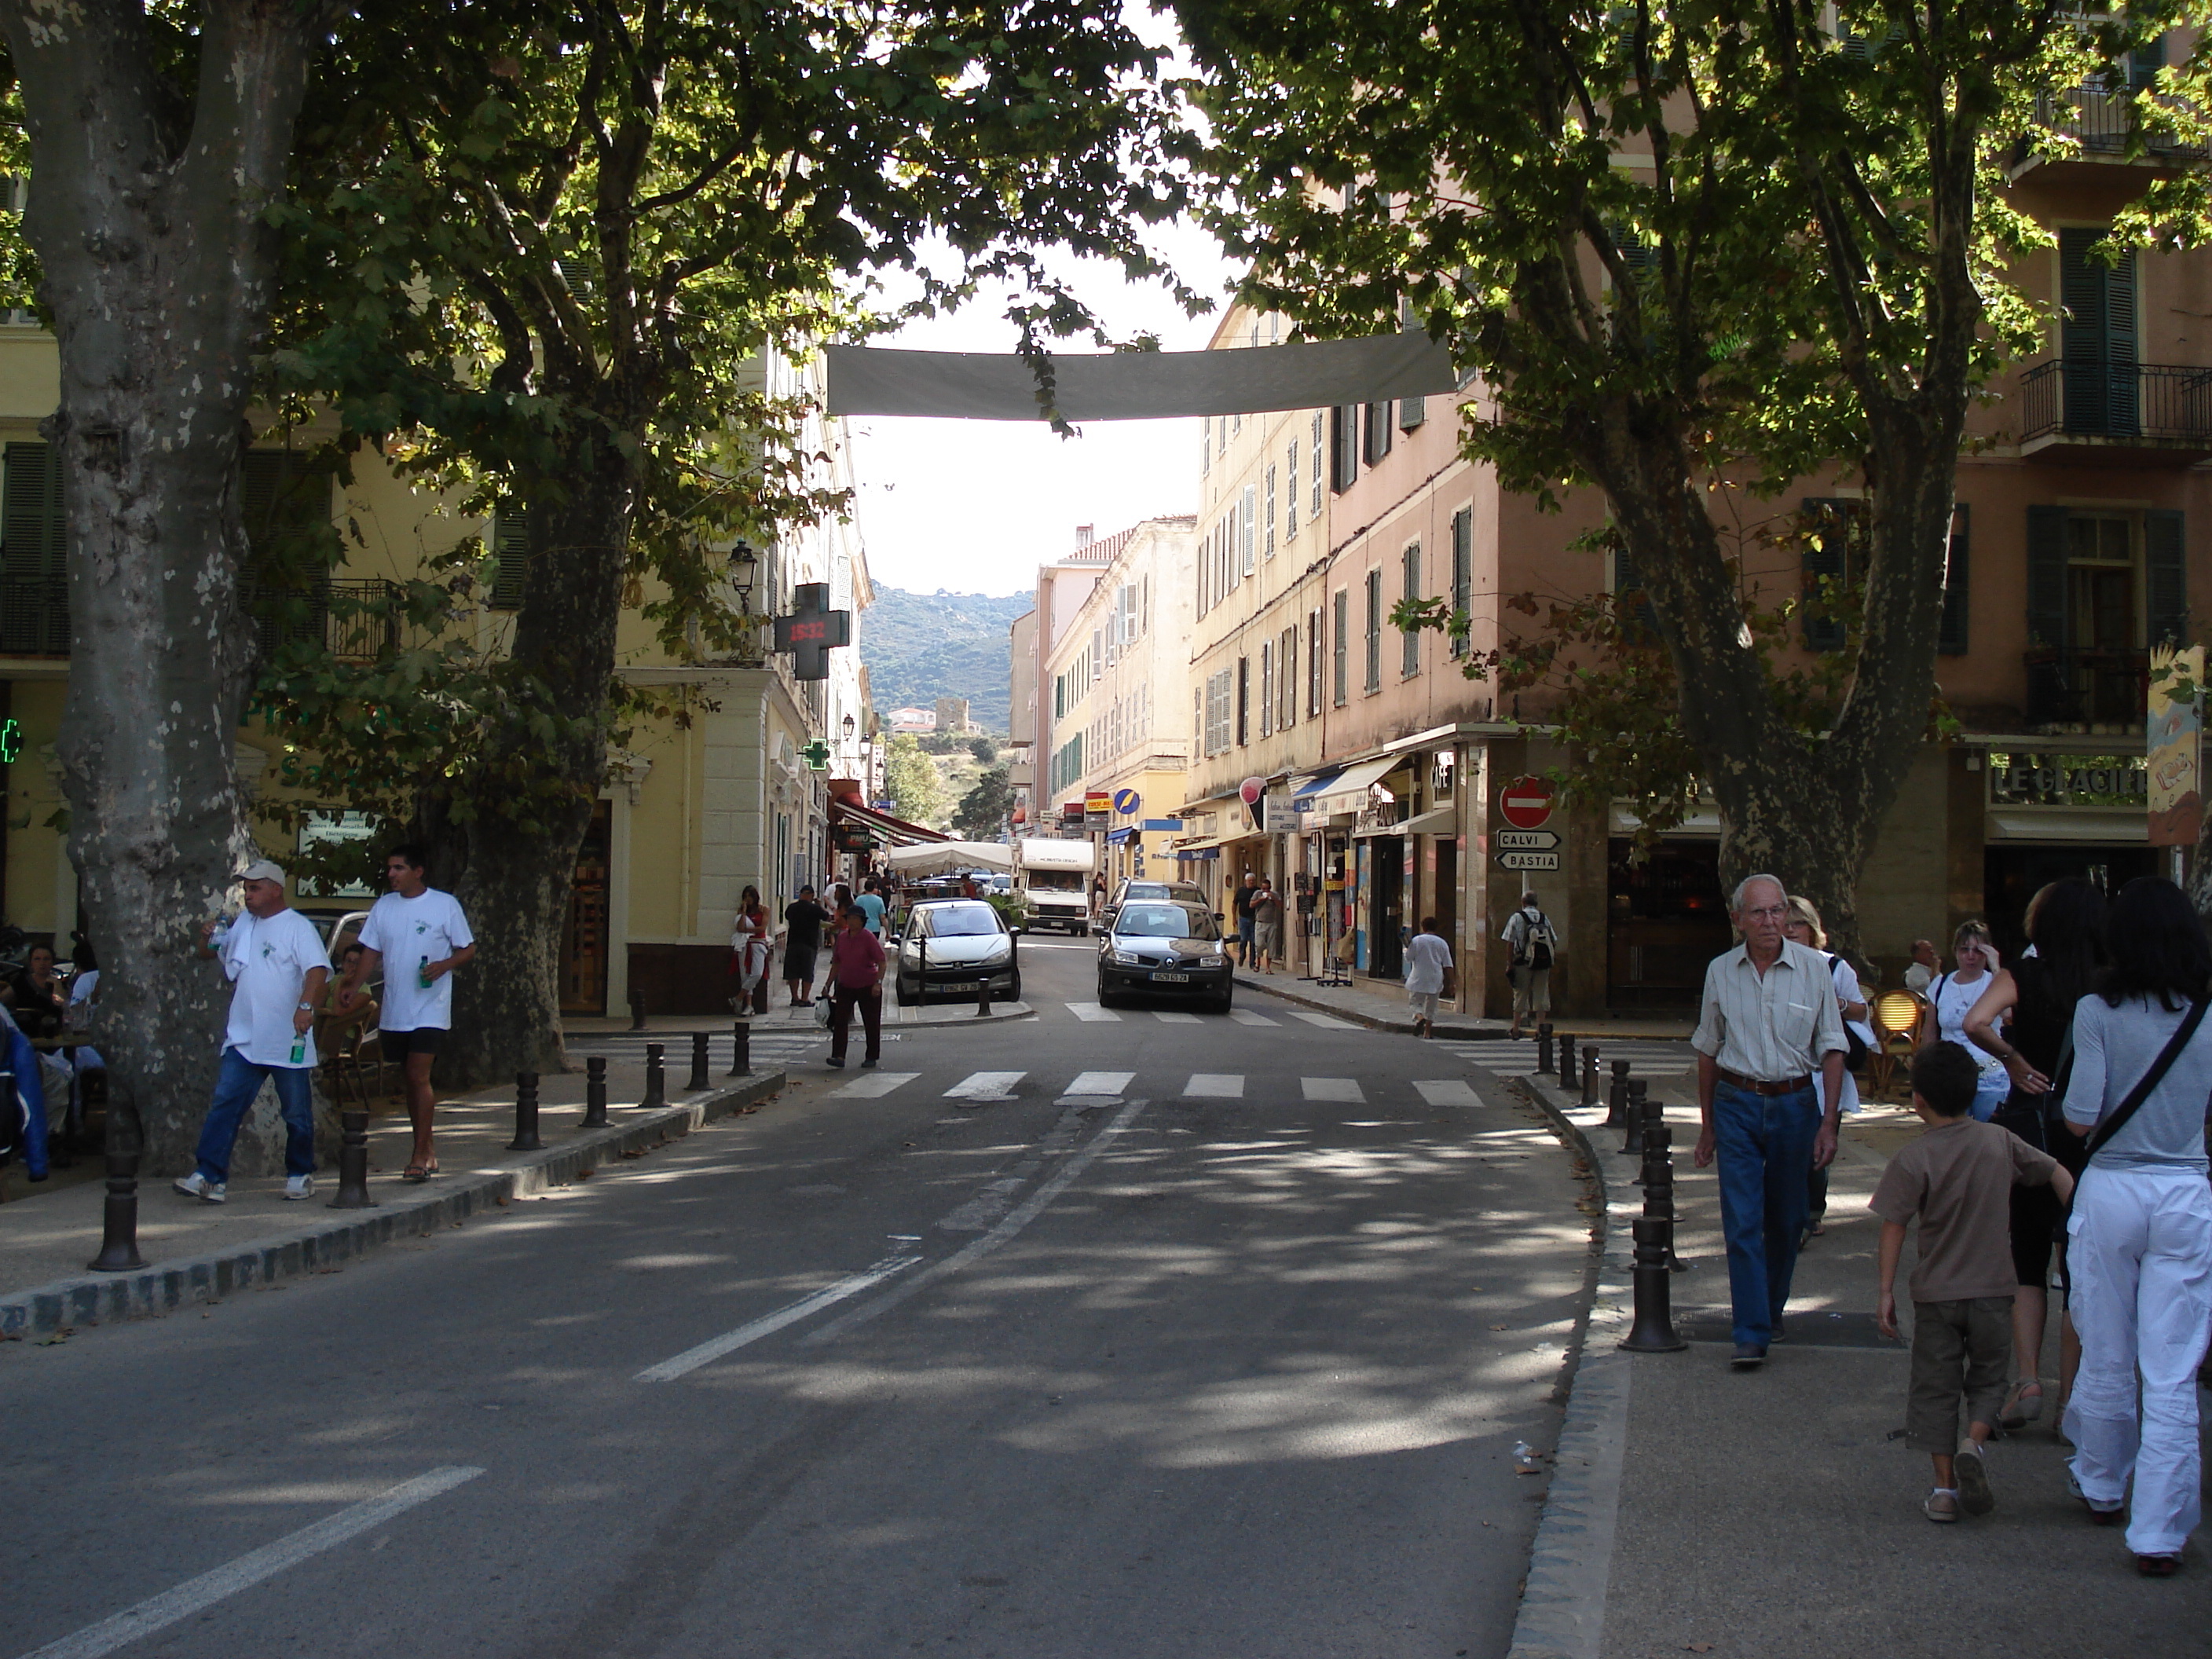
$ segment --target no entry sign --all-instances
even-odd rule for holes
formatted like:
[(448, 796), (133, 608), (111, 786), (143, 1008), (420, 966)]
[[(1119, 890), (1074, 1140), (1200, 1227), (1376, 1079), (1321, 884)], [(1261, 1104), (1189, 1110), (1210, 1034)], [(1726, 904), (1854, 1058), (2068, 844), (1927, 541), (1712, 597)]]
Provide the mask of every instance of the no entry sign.
[(1500, 815), (1509, 825), (1520, 830), (1540, 829), (1550, 817), (1555, 804), (1553, 784), (1545, 779), (1524, 775), (1508, 781), (1501, 791), (1498, 802)]

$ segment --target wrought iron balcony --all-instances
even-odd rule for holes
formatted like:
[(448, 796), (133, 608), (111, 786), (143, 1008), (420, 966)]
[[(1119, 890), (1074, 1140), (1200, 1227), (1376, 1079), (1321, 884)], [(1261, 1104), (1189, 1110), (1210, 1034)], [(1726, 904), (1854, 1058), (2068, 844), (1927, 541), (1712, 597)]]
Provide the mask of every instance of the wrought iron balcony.
[(2141, 732), (2146, 716), (2148, 678), (2148, 653), (2143, 649), (2057, 650), (2045, 648), (2026, 653), (2027, 684), (2026, 722), (2030, 730), (2089, 730), (2107, 727)]
[[(2033, 131), (2019, 138), (2009, 168), (2014, 178), (2033, 167), (2080, 161), (2104, 166), (2132, 159), (2142, 165), (2171, 167), (2203, 156), (2203, 148), (2184, 143), (2169, 127), (2141, 121), (2132, 89), (2115, 90), (2092, 82), (2037, 96)], [(2042, 133), (2059, 134), (2073, 142), (2067, 153), (2055, 155), (2039, 141)]]
[[(403, 629), (394, 584), (380, 580), (331, 581), (312, 588), (283, 589), (248, 586), (241, 599), (254, 628), (259, 653), (264, 659), (283, 643), (296, 639), (321, 640), (332, 657), (343, 662), (368, 662), (398, 648)], [(0, 577), (0, 656), (69, 656), (73, 643), (65, 578)]]
[(2039, 363), (2022, 375), (2021, 446), (2024, 456), (2057, 447), (2126, 450), (2167, 453), (2179, 459), (2212, 455), (2212, 369), (2191, 366), (2089, 362), (2057, 358)]

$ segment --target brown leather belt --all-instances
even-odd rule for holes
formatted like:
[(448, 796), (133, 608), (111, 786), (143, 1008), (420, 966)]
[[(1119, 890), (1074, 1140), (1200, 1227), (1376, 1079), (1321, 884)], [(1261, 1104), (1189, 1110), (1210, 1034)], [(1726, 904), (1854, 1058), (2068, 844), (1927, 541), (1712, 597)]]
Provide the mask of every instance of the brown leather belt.
[(1762, 1097), (1775, 1097), (1811, 1089), (1814, 1079), (1808, 1074), (1788, 1080), (1775, 1082), (1758, 1080), (1722, 1068), (1717, 1068), (1718, 1078), (1741, 1091)]

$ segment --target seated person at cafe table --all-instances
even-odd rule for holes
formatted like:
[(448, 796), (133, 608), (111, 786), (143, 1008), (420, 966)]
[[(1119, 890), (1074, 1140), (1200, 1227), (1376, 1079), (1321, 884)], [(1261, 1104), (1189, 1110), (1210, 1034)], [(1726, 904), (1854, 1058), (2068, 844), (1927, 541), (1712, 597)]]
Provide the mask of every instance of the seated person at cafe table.
[(20, 1030), (33, 1041), (59, 1036), (64, 1029), (68, 990), (57, 972), (57, 957), (51, 945), (33, 945), (29, 951), (26, 966), (9, 979), (8, 986), (12, 1010)]

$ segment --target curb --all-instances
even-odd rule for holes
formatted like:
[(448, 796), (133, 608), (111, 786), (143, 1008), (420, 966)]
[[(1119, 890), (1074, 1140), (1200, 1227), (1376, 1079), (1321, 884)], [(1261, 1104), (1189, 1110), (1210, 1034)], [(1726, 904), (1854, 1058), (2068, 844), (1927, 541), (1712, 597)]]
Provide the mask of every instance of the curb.
[[(1247, 977), (1240, 973), (1235, 979), (1237, 988), (1269, 995), (1371, 1029), (1409, 1036), (1415, 1034), (1413, 1020), (1389, 1020), (1285, 988), (1267, 979)], [(1505, 1031), (1475, 1026), (1446, 1024), (1440, 1021), (1432, 1030), (1434, 1038), (1455, 1040), (1504, 1041)]]
[(527, 1156), (507, 1166), (441, 1182), (436, 1191), (396, 1201), (387, 1196), (374, 1209), (344, 1212), (327, 1222), (122, 1273), (82, 1274), (0, 1297), (0, 1340), (48, 1334), (63, 1328), (162, 1315), (191, 1304), (214, 1300), (255, 1285), (330, 1268), (398, 1239), (429, 1235), (483, 1212), (585, 1177), (607, 1161), (684, 1136), (710, 1121), (770, 1098), (787, 1086), (784, 1072), (761, 1073), (741, 1084), (709, 1091)]
[(1632, 1290), (1624, 1263), (1614, 1256), (1614, 1197), (1601, 1155), (1583, 1127), (1532, 1079), (1514, 1081), (1589, 1167), (1603, 1205), (1596, 1279), (1572, 1378), (1507, 1659), (1597, 1659), (1601, 1652), (1627, 1431), (1632, 1357), (1616, 1346), (1630, 1328)]

